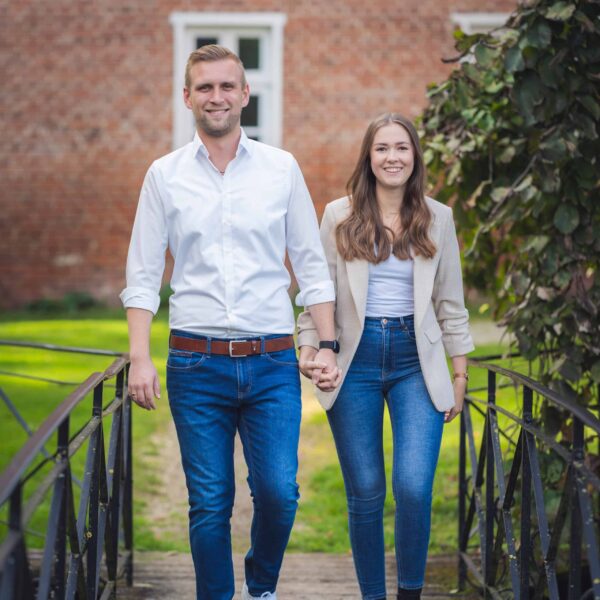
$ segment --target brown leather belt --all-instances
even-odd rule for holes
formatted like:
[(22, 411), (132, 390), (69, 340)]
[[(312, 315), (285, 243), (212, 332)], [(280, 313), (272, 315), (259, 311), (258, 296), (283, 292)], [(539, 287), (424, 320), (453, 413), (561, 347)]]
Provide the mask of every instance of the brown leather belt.
[(171, 335), (169, 344), (170, 348), (185, 351), (222, 355), (226, 355), (232, 357), (241, 357), (285, 350), (289, 349), (294, 347), (294, 340), (292, 335), (276, 338), (264, 340), (264, 350), (261, 339), (237, 340), (226, 341), (222, 340), (212, 340), (200, 339), (193, 339), (175, 335)]

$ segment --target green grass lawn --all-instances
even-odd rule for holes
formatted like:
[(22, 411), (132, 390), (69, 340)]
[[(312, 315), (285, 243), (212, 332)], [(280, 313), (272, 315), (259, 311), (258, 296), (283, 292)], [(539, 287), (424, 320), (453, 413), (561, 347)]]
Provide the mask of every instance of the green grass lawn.
[[(304, 445), (312, 449), (307, 459), (302, 460), (302, 497), (289, 549), (298, 551), (346, 552), (349, 548), (347, 530), (345, 495), (341, 475), (324, 412), (320, 411), (305, 419), (303, 426)], [(0, 338), (44, 342), (65, 345), (126, 351), (128, 346), (126, 321), (122, 312), (96, 311), (92, 318), (46, 319), (19, 314), (0, 317)], [(133, 414), (135, 543), (137, 548), (161, 550), (185, 550), (186, 543), (157, 535), (145, 517), (147, 508), (161, 483), (155, 469), (156, 456), (161, 452), (158, 439), (171, 419), (165, 393), (156, 411), (142, 414), (136, 407)], [(447, 552), (456, 549), (458, 426), (456, 421), (446, 426), (434, 492), (431, 552)], [(79, 382), (84, 380), (91, 372), (104, 370), (113, 360), (109, 357), (70, 354), (0, 346), (0, 370)], [(35, 429), (51, 411), (75, 386), (60, 386), (0, 374), (0, 386)], [(5, 467), (27, 438), (17, 425), (4, 404), (0, 402), (0, 469)], [(164, 368), (167, 350), (168, 323), (164, 312), (154, 322), (152, 332), (153, 357), (163, 384), (165, 380)], [(386, 545), (393, 548), (393, 501), (389, 490), (385, 513)], [(84, 402), (73, 416), (72, 432), (89, 417), (90, 403)], [(485, 384), (485, 373), (472, 370), (471, 388)], [(82, 476), (84, 455), (83, 451), (73, 462), (75, 473)], [(43, 525), (47, 508), (43, 508), (31, 527), (38, 531)], [(386, 456), (391, 456), (391, 436), (388, 422), (385, 431)], [(477, 349), (479, 355), (500, 352), (499, 346), (488, 346)], [(514, 394), (508, 390), (504, 395), (505, 400), (514, 406)], [(32, 545), (41, 545), (40, 538), (32, 536)], [(0, 519), (7, 520), (4, 513)]]

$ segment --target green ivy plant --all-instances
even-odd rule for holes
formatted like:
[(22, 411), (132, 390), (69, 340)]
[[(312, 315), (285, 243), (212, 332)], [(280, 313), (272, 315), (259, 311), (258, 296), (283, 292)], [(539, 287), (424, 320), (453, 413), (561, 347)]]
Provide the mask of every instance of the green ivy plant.
[(489, 34), (456, 34), (459, 66), (448, 80), (429, 89), (430, 103), (421, 120), (425, 158), (437, 198), (453, 206), (460, 234), (465, 244), (464, 267), (466, 283), (493, 298), (494, 316), (502, 321), (516, 338), (520, 352), (529, 360), (540, 359), (542, 367), (541, 379), (589, 405), (596, 402), (600, 380), (600, 276), (600, 172), (600, 3), (596, 0), (540, 0), (522, 4), (503, 27)]

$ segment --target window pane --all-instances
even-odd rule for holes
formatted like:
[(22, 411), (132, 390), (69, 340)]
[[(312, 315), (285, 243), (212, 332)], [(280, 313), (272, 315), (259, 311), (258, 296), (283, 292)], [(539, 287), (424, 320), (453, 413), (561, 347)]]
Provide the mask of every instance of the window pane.
[(197, 38), (196, 39), (196, 49), (198, 49), (206, 45), (217, 44), (219, 40), (215, 37), (199, 37)]
[(239, 56), (243, 63), (246, 69), (260, 69), (260, 40), (256, 38), (239, 38)]
[(241, 121), (241, 126), (258, 126), (259, 98), (258, 96), (251, 96), (248, 105), (242, 110)]

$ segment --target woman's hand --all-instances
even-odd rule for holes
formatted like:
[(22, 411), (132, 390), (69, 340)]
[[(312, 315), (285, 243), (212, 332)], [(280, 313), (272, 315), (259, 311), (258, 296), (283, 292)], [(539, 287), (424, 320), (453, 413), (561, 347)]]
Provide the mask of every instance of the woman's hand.
[[(313, 359), (316, 367), (313, 371), (312, 378), (313, 383), (323, 392), (331, 392), (340, 384), (342, 375), (341, 371), (337, 365), (336, 353), (329, 349), (320, 349)], [(322, 369), (319, 365), (325, 365)]]
[(454, 419), (458, 414), (462, 412), (464, 403), (464, 397), (466, 392), (467, 380), (463, 377), (457, 377), (454, 381), (453, 387), (455, 404), (453, 408), (445, 412), (445, 417), (444, 421), (448, 423)]
[(300, 346), (299, 369), (304, 376), (308, 378), (321, 390), (325, 392), (333, 391), (337, 387), (341, 381), (341, 371), (337, 366), (334, 353), (329, 350), (323, 350), (319, 351), (311, 346)]

